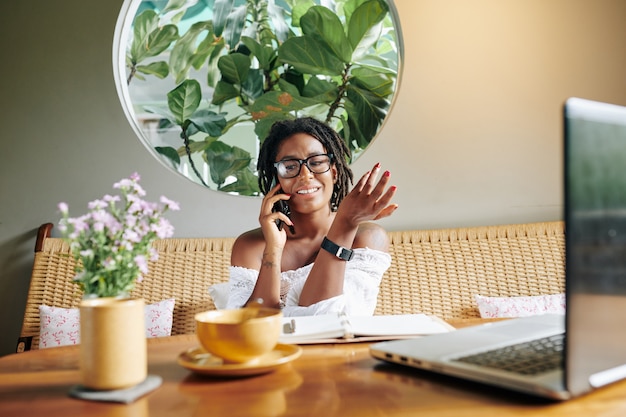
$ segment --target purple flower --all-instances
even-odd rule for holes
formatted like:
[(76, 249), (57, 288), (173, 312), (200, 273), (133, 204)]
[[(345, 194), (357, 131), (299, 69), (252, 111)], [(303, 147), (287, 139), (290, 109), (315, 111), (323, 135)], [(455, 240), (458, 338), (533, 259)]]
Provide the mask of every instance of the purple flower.
[(148, 263), (146, 257), (143, 255), (139, 255), (135, 256), (134, 261), (137, 266), (141, 272), (141, 273), (146, 274), (148, 273)]
[(158, 252), (151, 246), (154, 239), (173, 236), (173, 227), (162, 215), (169, 210), (180, 210), (177, 203), (162, 196), (158, 203), (144, 201), (145, 190), (138, 184), (140, 177), (136, 172), (129, 177), (113, 184), (113, 188), (120, 190), (120, 195), (106, 195), (88, 203), (88, 213), (78, 217), (70, 218), (68, 205), (62, 202), (57, 205), (63, 217), (59, 223), (59, 229), (68, 240), (75, 259), (81, 261), (84, 269), (76, 275), (75, 280), (85, 295), (98, 296), (115, 296), (129, 293), (136, 282), (140, 282), (144, 274), (148, 273), (149, 262), (158, 259)]
[(157, 224), (153, 224), (150, 229), (155, 232), (158, 238), (162, 239), (167, 238), (172, 236), (174, 230), (171, 224), (165, 218), (160, 218)]
[(165, 206), (171, 210), (176, 211), (180, 210), (180, 208), (178, 203), (172, 200), (171, 200), (164, 196), (161, 196), (160, 198), (160, 202), (165, 205)]
[(103, 209), (107, 207), (107, 203), (105, 201), (101, 200), (95, 200), (88, 203), (88, 208), (91, 210), (99, 210)]

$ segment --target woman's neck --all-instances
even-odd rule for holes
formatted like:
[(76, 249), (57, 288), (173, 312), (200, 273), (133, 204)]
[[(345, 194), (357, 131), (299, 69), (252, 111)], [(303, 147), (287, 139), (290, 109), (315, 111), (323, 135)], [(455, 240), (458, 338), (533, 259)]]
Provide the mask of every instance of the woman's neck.
[(327, 233), (335, 217), (335, 213), (329, 210), (325, 212), (319, 212), (307, 214), (297, 213), (292, 213), (291, 218), (294, 224), (295, 234), (290, 237), (298, 239), (315, 239), (321, 236), (325, 236)]

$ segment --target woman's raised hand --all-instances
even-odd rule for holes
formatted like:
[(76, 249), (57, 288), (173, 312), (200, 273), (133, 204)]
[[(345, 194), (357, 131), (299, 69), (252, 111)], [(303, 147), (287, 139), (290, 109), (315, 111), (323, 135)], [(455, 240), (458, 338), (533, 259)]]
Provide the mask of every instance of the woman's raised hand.
[(371, 170), (365, 173), (357, 183), (351, 192), (344, 198), (339, 207), (337, 214), (342, 220), (355, 227), (364, 221), (377, 220), (389, 216), (397, 209), (398, 204), (390, 203), (396, 191), (396, 186), (388, 186), (390, 179), (390, 172), (385, 170), (378, 181), (376, 180), (381, 169), (379, 162)]

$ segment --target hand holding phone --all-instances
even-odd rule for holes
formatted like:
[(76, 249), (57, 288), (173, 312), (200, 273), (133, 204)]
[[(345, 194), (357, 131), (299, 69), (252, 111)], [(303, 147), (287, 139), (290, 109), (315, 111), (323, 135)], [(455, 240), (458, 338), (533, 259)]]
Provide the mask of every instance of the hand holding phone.
[[(285, 200), (278, 200), (274, 205), (272, 211), (275, 212), (280, 212), (284, 214), (288, 217), (290, 216), (290, 210)], [(276, 221), (276, 225), (279, 230), (282, 230), (284, 223), (282, 220), (278, 219)], [(293, 226), (288, 226), (291, 233), (294, 234), (295, 230)], [(276, 186), (277, 181), (275, 177), (272, 184), (272, 188)], [(283, 193), (282, 189), (277, 192), (279, 193)]]
[[(279, 200), (278, 202), (274, 204), (273, 211), (274, 212), (281, 212), (287, 216), (289, 216), (290, 212), (289, 208), (284, 200)], [(280, 231), (282, 228), (284, 223), (281, 219), (277, 219), (276, 221), (276, 225)]]

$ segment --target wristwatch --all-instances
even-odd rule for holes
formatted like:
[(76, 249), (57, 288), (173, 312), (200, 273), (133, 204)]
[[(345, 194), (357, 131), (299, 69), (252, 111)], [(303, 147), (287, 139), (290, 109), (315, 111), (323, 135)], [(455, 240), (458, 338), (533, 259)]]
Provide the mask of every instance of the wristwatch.
[(327, 251), (335, 256), (340, 259), (346, 261), (350, 261), (354, 254), (353, 250), (340, 246), (330, 240), (325, 236), (321, 245), (321, 248)]

